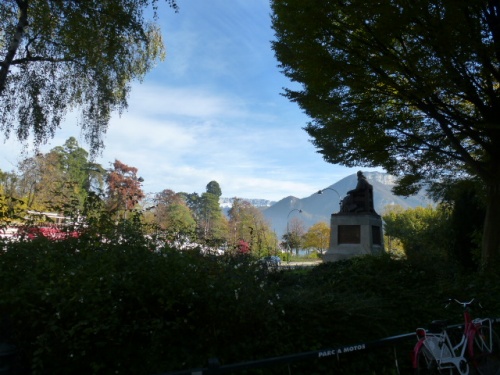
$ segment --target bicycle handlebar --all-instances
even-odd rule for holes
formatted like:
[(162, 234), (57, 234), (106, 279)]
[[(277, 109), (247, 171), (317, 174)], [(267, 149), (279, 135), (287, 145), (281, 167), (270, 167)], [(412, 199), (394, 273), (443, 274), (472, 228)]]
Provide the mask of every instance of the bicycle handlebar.
[(445, 308), (448, 308), (451, 303), (454, 302), (460, 305), (465, 309), (470, 306), (475, 302), (480, 308), (482, 308), (481, 304), (473, 298), (469, 301), (460, 301), (456, 299), (452, 298), (449, 298), (446, 302)]

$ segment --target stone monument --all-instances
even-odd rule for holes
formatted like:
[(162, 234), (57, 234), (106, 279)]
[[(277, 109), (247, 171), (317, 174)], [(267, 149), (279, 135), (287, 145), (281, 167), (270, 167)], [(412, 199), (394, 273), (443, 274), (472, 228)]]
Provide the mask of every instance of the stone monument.
[(332, 213), (331, 218), (330, 243), (328, 251), (323, 256), (323, 262), (337, 261), (361, 255), (370, 255), (380, 254), (384, 251), (383, 242), (382, 219), (374, 210), (373, 197), (373, 188), (361, 171), (357, 172), (358, 181), (355, 189), (348, 191), (346, 196), (341, 200), (339, 213)]

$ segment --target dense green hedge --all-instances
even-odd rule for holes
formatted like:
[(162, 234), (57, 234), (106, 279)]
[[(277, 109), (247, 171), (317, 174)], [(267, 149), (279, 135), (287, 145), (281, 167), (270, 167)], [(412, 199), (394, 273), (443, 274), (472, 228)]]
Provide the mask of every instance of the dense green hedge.
[[(204, 256), (195, 251), (181, 252), (166, 248), (157, 249), (151, 241), (134, 239), (99, 242), (83, 237), (54, 243), (43, 239), (1, 245), (5, 248), (0, 257), (0, 303), (3, 339), (18, 347), (19, 362), (28, 374), (151, 374), (206, 366), (208, 358), (217, 357), (223, 365), (357, 343), (411, 331), (433, 319), (446, 318), (458, 323), (461, 318), (459, 309), (444, 309), (443, 300), (450, 296), (461, 298), (477, 297), (488, 308), (480, 314), (500, 316), (499, 277), (460, 276), (451, 265), (433, 263), (416, 265), (386, 256), (359, 258), (350, 261), (322, 264), (303, 271), (270, 271), (250, 258)], [(306, 374), (375, 374), (394, 373), (393, 352), (390, 348), (344, 358), (300, 362), (246, 373)], [(402, 369), (409, 367), (408, 346), (398, 347)]]

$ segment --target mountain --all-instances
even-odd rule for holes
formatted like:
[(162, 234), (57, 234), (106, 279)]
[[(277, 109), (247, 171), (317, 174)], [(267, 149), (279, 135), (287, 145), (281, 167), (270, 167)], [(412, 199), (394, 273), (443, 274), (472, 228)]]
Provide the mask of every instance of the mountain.
[[(357, 183), (357, 174), (352, 174), (339, 181), (334, 184), (322, 189), (322, 194), (315, 193), (308, 197), (302, 199), (291, 196), (282, 199), (271, 206), (263, 210), (264, 215), (280, 239), (286, 231), (287, 223), (294, 217), (298, 218), (304, 223), (306, 230), (315, 223), (323, 221), (329, 224), (331, 214), (339, 212), (340, 204), (340, 197), (344, 197), (348, 191), (354, 189)], [(377, 172), (363, 172), (367, 179), (373, 187), (374, 205), (375, 211), (379, 214), (383, 213), (385, 206), (390, 205), (399, 205), (405, 208), (413, 208), (419, 206), (424, 206), (432, 205), (433, 201), (429, 198), (425, 196), (425, 192), (408, 198), (400, 197), (393, 194), (391, 190), (395, 184), (395, 177), (388, 174)]]

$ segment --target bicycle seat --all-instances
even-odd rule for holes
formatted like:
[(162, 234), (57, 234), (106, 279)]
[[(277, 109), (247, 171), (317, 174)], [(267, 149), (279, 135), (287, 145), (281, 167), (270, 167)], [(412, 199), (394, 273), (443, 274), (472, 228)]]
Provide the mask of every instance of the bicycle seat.
[(433, 320), (430, 325), (429, 328), (429, 332), (434, 333), (438, 333), (444, 330), (448, 325), (448, 321), (446, 320)]

